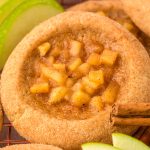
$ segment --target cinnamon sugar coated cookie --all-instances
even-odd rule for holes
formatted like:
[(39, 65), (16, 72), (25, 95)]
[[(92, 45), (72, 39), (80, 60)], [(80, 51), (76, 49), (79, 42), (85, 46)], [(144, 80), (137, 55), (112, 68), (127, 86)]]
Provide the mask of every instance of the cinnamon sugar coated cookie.
[(16, 145), (8, 146), (1, 148), (0, 149), (1, 150), (63, 150), (54, 146), (49, 145), (35, 144), (19, 144), (21, 145)]
[(71, 8), (68, 9), (68, 11), (87, 11), (96, 13), (96, 14), (108, 17), (116, 21), (133, 34), (138, 38), (138, 39), (144, 46), (148, 52), (149, 54), (150, 52), (150, 40), (148, 32), (149, 28), (149, 23), (148, 19), (150, 15), (149, 15), (150, 5), (148, 0), (140, 0), (136, 1), (132, 0), (122, 0), (122, 4), (120, 0), (103, 0), (99, 1), (93, 0), (89, 0), (71, 7)]
[(17, 46), (9, 58), (4, 68), (2, 75), (2, 86), (1, 90), (2, 104), (9, 119), (20, 135), (24, 137), (29, 141), (35, 143), (51, 144), (69, 150), (79, 149), (81, 144), (86, 142), (97, 141), (111, 143), (111, 132), (123, 132), (131, 135), (138, 127), (124, 126), (116, 126), (112, 127), (110, 123), (110, 118), (111, 106), (116, 102), (148, 102), (150, 97), (150, 87), (148, 86), (150, 82), (150, 62), (149, 57), (145, 49), (137, 39), (120, 25), (114, 21), (106, 17), (88, 12), (65, 12), (44, 22), (32, 30)]

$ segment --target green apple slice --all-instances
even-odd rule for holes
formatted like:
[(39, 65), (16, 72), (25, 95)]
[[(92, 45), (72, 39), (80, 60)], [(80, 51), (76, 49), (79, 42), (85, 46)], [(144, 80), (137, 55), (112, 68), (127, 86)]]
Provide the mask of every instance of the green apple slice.
[(114, 146), (119, 148), (123, 150), (150, 150), (150, 147), (149, 147), (142, 142), (137, 139), (134, 138), (130, 136), (120, 133), (114, 133), (112, 134), (113, 144)]
[(119, 149), (107, 144), (97, 143), (87, 143), (85, 144), (84, 144), (80, 147), (82, 147), (82, 150), (121, 150)]
[(47, 19), (52, 16), (53, 16), (63, 11), (63, 8), (54, 0), (27, 0), (14, 9), (12, 13), (6, 18), (0, 26), (0, 69), (2, 69), (7, 59), (11, 52), (20, 40), (35, 26), (41, 22)]
[(25, 0), (0, 0), (0, 25), (2, 22), (11, 12), (13, 10), (20, 4)]
[[(8, 1), (9, 0), (0, 0), (0, 7)], [(0, 10), (1, 12), (1, 8)]]

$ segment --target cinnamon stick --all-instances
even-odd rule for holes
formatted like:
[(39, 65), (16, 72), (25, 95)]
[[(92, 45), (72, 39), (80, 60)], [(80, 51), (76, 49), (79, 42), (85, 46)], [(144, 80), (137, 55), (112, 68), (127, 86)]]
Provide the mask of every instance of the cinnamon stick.
[(141, 126), (150, 126), (150, 103), (122, 103), (118, 104), (115, 104), (112, 108), (111, 120), (114, 126), (115, 125), (124, 125)]
[(122, 103), (118, 104), (115, 104), (113, 107), (113, 115), (118, 116), (124, 116), (122, 117), (127, 116), (150, 116), (150, 103)]
[(116, 125), (124, 125), (139, 126), (150, 126), (150, 118), (127, 118), (113, 117), (112, 120), (113, 124)]

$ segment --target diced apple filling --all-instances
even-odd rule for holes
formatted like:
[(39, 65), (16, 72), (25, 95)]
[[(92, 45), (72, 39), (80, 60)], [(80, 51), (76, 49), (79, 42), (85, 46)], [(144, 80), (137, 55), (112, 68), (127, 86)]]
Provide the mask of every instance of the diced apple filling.
[(70, 71), (74, 71), (82, 64), (82, 60), (79, 58), (77, 58), (71, 62), (68, 67)]
[(88, 94), (93, 95), (98, 88), (99, 88), (100, 84), (96, 82), (94, 82), (90, 80), (89, 79), (88, 77), (84, 77), (82, 80), (83, 88)]
[(100, 85), (104, 84), (104, 74), (102, 70), (97, 70), (99, 71), (93, 71), (89, 72), (89, 79), (94, 82), (101, 84)]
[(64, 84), (67, 78), (67, 75), (65, 73), (54, 70), (52, 70), (47, 67), (44, 67), (43, 65), (42, 69), (42, 73), (45, 77), (50, 79), (54, 81), (58, 84), (60, 85)]
[(102, 54), (101, 53), (101, 57), (100, 60), (101, 58), (101, 63), (108, 66), (113, 66), (116, 61), (116, 60), (118, 56), (118, 52), (113, 51), (109, 50), (104, 50)]
[(101, 84), (102, 83), (95, 82), (89, 79), (88, 77), (84, 77), (82, 80), (82, 82), (84, 86), (88, 86), (94, 89), (98, 89)]
[(41, 56), (45, 56), (50, 49), (51, 48), (51, 44), (48, 42), (46, 42), (44, 43), (38, 47), (38, 48), (40, 55)]
[(51, 92), (49, 102), (51, 104), (55, 104), (61, 102), (64, 98), (68, 91), (69, 90), (65, 87), (56, 87), (58, 88), (53, 88), (53, 90)]
[(87, 60), (87, 63), (94, 66), (99, 66), (101, 63), (100, 59), (100, 55), (96, 53), (92, 53)]
[(60, 50), (56, 48), (56, 49), (51, 50), (51, 51), (50, 55), (54, 57), (58, 57), (59, 56), (61, 51)]
[[(67, 47), (62, 48), (62, 54), (60, 48), (56, 47), (52, 49), (50, 44), (47, 42), (43, 44), (38, 47), (39, 53), (42, 58), (39, 64), (39, 69), (38, 73), (34, 73), (41, 79), (40, 82), (37, 78), (37, 83), (30, 87), (30, 92), (33, 94), (45, 94), (49, 95), (49, 99), (48, 104), (58, 104), (63, 101), (67, 101), (64, 103), (69, 103), (76, 107), (80, 108), (85, 105), (87, 105), (89, 109), (91, 108), (97, 112), (102, 111), (106, 105), (105, 104), (111, 105), (115, 102), (119, 90), (119, 86), (117, 82), (112, 80), (114, 69), (117, 64), (115, 64), (118, 56), (118, 52), (105, 49), (103, 44), (99, 43), (94, 43), (90, 44), (90, 41), (84, 48), (84, 43), (75, 40), (71, 40), (69, 44), (63, 44), (67, 46)], [(85, 57), (82, 55), (85, 50)], [(69, 45), (70, 43), (70, 49), (68, 50)], [(49, 90), (51, 85), (51, 91)], [(92, 45), (88, 48), (86, 47)], [(46, 56), (47, 52), (49, 54)]]
[(88, 72), (89, 74), (90, 69), (90, 65), (88, 63), (85, 63), (81, 64), (78, 68), (78, 70), (81, 74), (86, 75)]
[(83, 44), (82, 43), (78, 41), (72, 40), (71, 43), (70, 55), (75, 57), (79, 57), (81, 55), (82, 51)]
[(72, 96), (71, 98), (72, 102), (72, 105), (79, 107), (81, 107), (85, 104), (88, 104), (90, 100), (90, 96), (81, 90), (77, 90), (79, 91), (75, 91)]
[(115, 81), (111, 81), (110, 83), (102, 95), (102, 99), (104, 103), (111, 104), (113, 104), (115, 101), (117, 97), (117, 95), (119, 91), (119, 86), (117, 82)]
[(69, 78), (68, 77), (66, 84), (66, 85), (68, 88), (72, 87), (75, 81), (73, 80), (75, 79)]
[(72, 91), (70, 90), (67, 91), (69, 92), (65, 95), (64, 99), (70, 103), (72, 94)]
[(100, 96), (96, 96), (92, 98), (90, 102), (90, 105), (92, 109), (99, 111), (103, 110), (104, 106), (104, 105)]
[(41, 72), (42, 76), (48, 79), (50, 78), (51, 74), (51, 72), (49, 68), (43, 65), (41, 65)]
[(85, 91), (90, 95), (92, 96), (95, 92), (96, 90), (93, 88), (89, 86), (84, 84), (83, 88), (84, 90)]
[(50, 75), (50, 79), (51, 79), (55, 81), (59, 84), (61, 85), (64, 84), (67, 78), (66, 74), (62, 73), (61, 73), (57, 71), (52, 70)]
[(54, 69), (61, 71), (63, 71), (63, 73), (66, 69), (66, 65), (64, 64), (58, 63), (54, 63), (56, 64), (53, 64)]
[(82, 86), (81, 82), (76, 82), (72, 88), (73, 91), (82, 90), (83, 88), (83, 84)]
[(30, 89), (30, 92), (34, 94), (48, 93), (49, 93), (50, 88), (48, 83), (36, 83), (38, 84), (34, 84)]

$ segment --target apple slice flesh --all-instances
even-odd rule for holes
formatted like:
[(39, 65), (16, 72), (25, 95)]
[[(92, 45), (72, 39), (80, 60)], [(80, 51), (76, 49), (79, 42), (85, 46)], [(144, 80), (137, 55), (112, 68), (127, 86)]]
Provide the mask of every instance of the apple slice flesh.
[(20, 4), (25, 0), (1, 0), (3, 1), (0, 0), (0, 25), (2, 22), (12, 11), (13, 10)]
[(97, 143), (87, 143), (85, 144), (84, 144), (80, 147), (82, 147), (82, 150), (121, 150), (119, 149), (107, 144)]
[[(9, 1), (7, 0), (0, 0), (0, 7), (6, 3), (7, 2)], [(0, 8), (0, 10), (1, 10), (1, 9)]]
[(130, 136), (120, 133), (114, 133), (112, 134), (113, 144), (114, 146), (120, 148), (122, 150), (150, 150), (150, 147), (149, 147), (142, 142), (137, 139), (134, 138)]
[(54, 0), (31, 0), (29, 1), (27, 0), (16, 8), (4, 21), (0, 26), (0, 70), (2, 69), (7, 59), (11, 52), (20, 40), (34, 27), (41, 22), (63, 11), (63, 8)]

